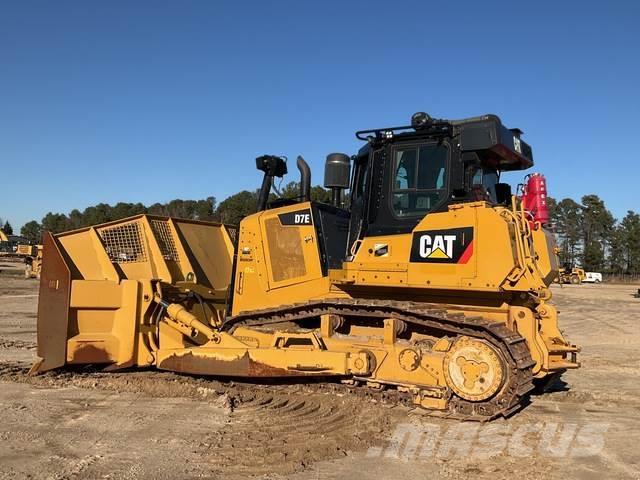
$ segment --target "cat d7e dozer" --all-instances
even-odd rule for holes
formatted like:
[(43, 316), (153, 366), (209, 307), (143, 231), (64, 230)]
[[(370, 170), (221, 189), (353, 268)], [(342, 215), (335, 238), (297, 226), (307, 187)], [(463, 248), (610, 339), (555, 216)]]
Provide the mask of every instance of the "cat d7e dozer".
[(38, 352), (42, 360), (32, 368), (36, 372), (76, 364), (104, 364), (107, 370), (154, 366), (159, 369), (201, 375), (260, 378), (313, 378), (344, 383), (350, 389), (392, 390), (399, 401), (410, 401), (436, 415), (483, 421), (515, 411), (535, 385), (577, 366), (577, 347), (566, 341), (559, 329), (549, 287), (558, 271), (553, 238), (499, 180), (500, 172), (529, 169), (533, 164), (531, 150), (517, 129), (507, 130), (493, 114), (459, 121), (436, 120), (421, 112), (413, 116), (411, 125), (357, 132), (364, 145), (356, 155), (332, 154), (327, 157), (324, 185), (333, 191), (332, 205), (310, 201), (310, 169), (300, 156), (297, 163), (301, 173), (299, 198), (268, 201), (274, 178), (287, 174), (287, 163), (280, 157), (265, 155), (255, 161), (264, 175), (256, 213), (244, 218), (237, 229), (221, 224), (144, 215), (45, 237), (38, 320)]

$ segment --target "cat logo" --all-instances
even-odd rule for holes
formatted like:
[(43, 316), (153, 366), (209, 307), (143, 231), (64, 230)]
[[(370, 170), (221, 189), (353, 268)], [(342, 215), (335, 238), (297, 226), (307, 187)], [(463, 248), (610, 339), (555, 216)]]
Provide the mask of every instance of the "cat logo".
[(456, 239), (456, 235), (438, 235), (432, 236), (428, 234), (425, 234), (420, 237), (419, 253), (421, 258), (429, 258), (448, 259), (452, 258), (453, 252), (453, 243)]
[(473, 253), (473, 227), (464, 227), (444, 230), (434, 230), (414, 232), (410, 260), (411, 262), (434, 263), (450, 263), (467, 264)]

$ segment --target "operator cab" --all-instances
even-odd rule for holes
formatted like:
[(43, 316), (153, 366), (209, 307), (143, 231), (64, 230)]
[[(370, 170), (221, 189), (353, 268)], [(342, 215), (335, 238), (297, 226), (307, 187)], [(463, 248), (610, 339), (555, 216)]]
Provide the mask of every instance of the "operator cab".
[(414, 115), (410, 126), (393, 127), (356, 132), (356, 137), (367, 142), (360, 150), (354, 160), (354, 169), (351, 182), (351, 220), (348, 244), (350, 248), (358, 240), (368, 236), (398, 234), (411, 232), (427, 213), (447, 211), (449, 204), (482, 200), (495, 204), (509, 204), (511, 197), (510, 186), (499, 182), (500, 172), (530, 168), (533, 164), (531, 148), (520, 137), (522, 133), (519, 129), (507, 129), (494, 114), (457, 121), (437, 120), (420, 111)]

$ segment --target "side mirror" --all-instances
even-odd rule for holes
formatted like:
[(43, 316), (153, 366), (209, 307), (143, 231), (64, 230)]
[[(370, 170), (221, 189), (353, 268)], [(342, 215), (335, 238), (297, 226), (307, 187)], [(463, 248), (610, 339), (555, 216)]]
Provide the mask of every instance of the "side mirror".
[(512, 199), (512, 192), (510, 184), (504, 183), (495, 183), (496, 200), (498, 204), (502, 204), (506, 206), (510, 206)]

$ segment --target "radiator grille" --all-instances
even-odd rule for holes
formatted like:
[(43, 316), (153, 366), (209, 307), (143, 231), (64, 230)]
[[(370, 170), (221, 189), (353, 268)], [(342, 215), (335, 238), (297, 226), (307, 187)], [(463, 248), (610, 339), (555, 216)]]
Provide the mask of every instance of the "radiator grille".
[(300, 229), (295, 227), (283, 227), (276, 216), (265, 221), (265, 228), (267, 235), (273, 280), (277, 282), (281, 281), (288, 280), (306, 275), (306, 269), (300, 234)]
[(125, 224), (109, 227), (103, 229), (98, 232), (104, 242), (106, 251), (111, 261), (120, 264), (126, 263), (145, 262), (147, 258), (142, 237), (141, 227), (139, 221)]
[(233, 244), (236, 245), (238, 240), (237, 238), (238, 232), (238, 227), (234, 226), (225, 225), (225, 227)]

